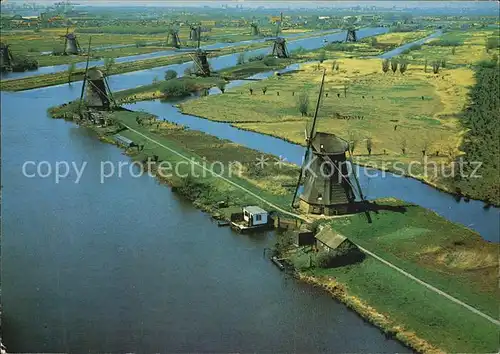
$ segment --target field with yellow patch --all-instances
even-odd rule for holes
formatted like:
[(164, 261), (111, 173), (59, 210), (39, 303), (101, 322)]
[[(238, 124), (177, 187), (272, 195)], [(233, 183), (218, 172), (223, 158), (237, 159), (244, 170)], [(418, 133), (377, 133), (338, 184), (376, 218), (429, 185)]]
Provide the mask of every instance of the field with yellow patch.
[[(423, 63), (426, 59), (429, 63), (436, 60), (445, 60), (449, 64), (455, 65), (474, 64), (483, 60), (490, 60), (496, 52), (498, 57), (498, 49), (492, 49), (488, 51), (486, 48), (486, 42), (488, 38), (499, 38), (499, 32), (494, 30), (477, 30), (475, 31), (454, 31), (446, 33), (442, 36), (433, 40), (428, 44), (424, 44), (419, 50), (411, 51), (407, 56), (409, 60), (415, 60)], [(432, 44), (446, 43), (447, 42), (457, 42), (456, 46), (448, 45), (444, 46)]]
[[(321, 67), (327, 70), (324, 92), (318, 117), (318, 130), (333, 133), (355, 143), (354, 155), (358, 162), (379, 166), (385, 162), (390, 170), (390, 163), (401, 162), (405, 163), (422, 158), (424, 149), (429, 161), (446, 162), (457, 156), (462, 132), (456, 116), (466, 106), (469, 87), (474, 84), (473, 72), (467, 68), (445, 69), (438, 75), (424, 72), (423, 66), (410, 65), (405, 73), (382, 73), (380, 59), (338, 59), (339, 70), (331, 70), (332, 61), (325, 61)], [(182, 104), (183, 112), (207, 118), (211, 120), (231, 122), (237, 127), (279, 137), (300, 144), (304, 144), (304, 130), (313, 113), (318, 94), (322, 71), (317, 69), (317, 64), (304, 64), (298, 72), (268, 79), (229, 90), (223, 95), (205, 97)], [(297, 99), (303, 92), (307, 94), (309, 101), (308, 117), (301, 116), (297, 107)], [(369, 138), (373, 144), (370, 157), (365, 146)], [(264, 87), (268, 88), (266, 94), (261, 91)], [(253, 94), (248, 93), (251, 86)]]

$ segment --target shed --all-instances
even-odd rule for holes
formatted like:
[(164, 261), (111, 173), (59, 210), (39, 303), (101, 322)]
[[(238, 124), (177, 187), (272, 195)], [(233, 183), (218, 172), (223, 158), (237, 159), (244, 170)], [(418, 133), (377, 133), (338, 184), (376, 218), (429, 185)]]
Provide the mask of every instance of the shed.
[(257, 206), (247, 206), (243, 208), (243, 218), (248, 224), (248, 226), (251, 226), (264, 225), (268, 223), (268, 212), (261, 208)]
[(297, 230), (293, 231), (293, 239), (294, 245), (298, 246), (299, 247), (309, 245), (314, 245), (315, 241), (314, 233), (310, 230), (304, 229), (300, 229), (302, 230)]
[(126, 147), (130, 147), (135, 146), (134, 142), (131, 140), (119, 134), (115, 134), (117, 135), (114, 135), (114, 139), (118, 144)]
[(352, 248), (358, 248), (353, 243), (344, 236), (336, 232), (329, 226), (325, 226), (315, 235), (317, 246), (320, 249), (327, 251), (342, 249), (347, 248), (347, 249)]

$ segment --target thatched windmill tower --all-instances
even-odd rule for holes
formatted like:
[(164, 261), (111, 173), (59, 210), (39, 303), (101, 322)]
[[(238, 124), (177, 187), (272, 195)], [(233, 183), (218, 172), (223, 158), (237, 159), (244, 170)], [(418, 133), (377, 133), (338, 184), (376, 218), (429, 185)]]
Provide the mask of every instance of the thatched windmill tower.
[(65, 38), (64, 48), (63, 53), (66, 55), (78, 55), (81, 51), (80, 45), (74, 32), (70, 33), (69, 32), (69, 26), (65, 35), (60, 37)]
[(260, 33), (257, 23), (253, 22), (252, 24), (251, 22), (251, 34), (254, 36), (258, 36)]
[(356, 29), (353, 27), (349, 27), (347, 30), (346, 38), (345, 42), (357, 42), (357, 40)]
[(12, 70), (13, 57), (8, 45), (4, 43), (0, 42), (0, 69), (3, 73), (4, 72)]
[(194, 25), (190, 25), (190, 30), (189, 39), (193, 41), (198, 41), (200, 38), (201, 40), (201, 27), (199, 26)]
[[(356, 191), (360, 199), (364, 200), (360, 186), (355, 174), (350, 175), (348, 167), (346, 154), (349, 150), (349, 145), (347, 141), (333, 134), (316, 131), (317, 116), (323, 91), (325, 74), (324, 72), (314, 117), (310, 125), (306, 126), (306, 149), (303, 163), (293, 199), (292, 206), (300, 209), (307, 213), (330, 215), (342, 214), (347, 213), (355, 208)], [(299, 187), (304, 176), (303, 190), (298, 197)]]
[(110, 108), (111, 98), (112, 95), (107, 82), (106, 77), (102, 71), (95, 67), (94, 67), (87, 70), (84, 79), (86, 82), (86, 88), (84, 98), (87, 107), (97, 109), (103, 110), (107, 110)]
[(112, 107), (111, 103), (116, 106), (113, 96), (107, 81), (106, 75), (99, 69), (97, 67), (89, 68), (91, 38), (90, 37), (88, 52), (89, 54), (84, 75), (79, 105), (80, 110), (83, 102), (87, 108), (91, 108), (97, 110), (108, 110)]
[(290, 57), (286, 44), (286, 39), (282, 37), (279, 37), (280, 29), (281, 26), (283, 21), (283, 13), (281, 13), (280, 21), (277, 26), (276, 35), (276, 36), (277, 37), (268, 39), (265, 41), (273, 41), (272, 55), (279, 58), (288, 58)]
[(181, 44), (181, 42), (179, 36), (179, 29), (177, 28), (170, 28), (167, 35), (167, 45), (169, 45), (175, 48), (180, 48)]

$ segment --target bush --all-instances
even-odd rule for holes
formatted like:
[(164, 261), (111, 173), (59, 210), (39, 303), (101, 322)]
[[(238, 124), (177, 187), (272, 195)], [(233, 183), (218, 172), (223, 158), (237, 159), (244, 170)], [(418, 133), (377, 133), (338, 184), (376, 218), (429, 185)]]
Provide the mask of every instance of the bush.
[(307, 114), (309, 106), (309, 97), (307, 92), (306, 91), (302, 91), (299, 95), (297, 101), (297, 107), (302, 116), (308, 115)]
[(450, 47), (454, 47), (459, 46), (463, 44), (463, 41), (456, 39), (440, 39), (438, 40), (434, 40), (427, 43), (426, 44), (426, 45), (431, 46), (437, 46)]
[(241, 65), (245, 63), (245, 53), (241, 52), (243, 53), (240, 53), (237, 59), (237, 65)]
[(277, 63), (277, 59), (271, 56), (268, 56), (263, 59), (263, 63), (267, 66), (275, 66)]
[(386, 59), (382, 61), (382, 70), (385, 74), (386, 73), (389, 71), (390, 65), (390, 60), (388, 59)]
[(398, 67), (398, 63), (397, 59), (392, 59), (391, 62), (391, 69), (393, 72), (394, 74), (397, 71)]
[(265, 57), (265, 55), (263, 54), (258, 54), (260, 55), (256, 55), (248, 58), (248, 62), (260, 61), (264, 59)]
[(165, 83), (162, 87), (162, 91), (166, 96), (171, 97), (181, 97), (190, 95), (195, 89), (194, 83), (190, 81), (176, 79), (174, 80), (170, 80)]
[(323, 50), (319, 52), (318, 57), (318, 61), (321, 63), (323, 63), (326, 58), (326, 52)]
[(174, 70), (167, 70), (164, 77), (166, 81), (177, 78), (177, 74), (178, 75), (176, 71)]
[(486, 49), (488, 50), (498, 48), (500, 47), (500, 41), (498, 37), (490, 37), (486, 39)]

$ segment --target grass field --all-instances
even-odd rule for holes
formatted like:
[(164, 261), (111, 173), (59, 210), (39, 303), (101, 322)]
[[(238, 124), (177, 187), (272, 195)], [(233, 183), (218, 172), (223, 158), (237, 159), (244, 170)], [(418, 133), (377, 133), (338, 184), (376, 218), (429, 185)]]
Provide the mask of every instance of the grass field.
[[(424, 72), (422, 66), (411, 65), (404, 74), (382, 73), (380, 60), (341, 59), (337, 61), (340, 70), (331, 70), (332, 62), (327, 60), (322, 66), (327, 69), (325, 92), (319, 113), (318, 130), (334, 133), (355, 142), (354, 157), (360, 163), (391, 169), (391, 165), (396, 162), (408, 163), (415, 160), (420, 161), (425, 148), (428, 160), (447, 163), (460, 154), (458, 147), (461, 140), (462, 128), (458, 122), (458, 114), (466, 106), (469, 87), (474, 84), (473, 72), (465, 68), (444, 70), (439, 76)], [(301, 66), (302, 71), (232, 89), (223, 95), (205, 97), (182, 104), (183, 112), (200, 116), (213, 120), (230, 122), (238, 127), (279, 137), (300, 144), (304, 144), (304, 130), (309, 117), (302, 117), (297, 107), (297, 97), (306, 92), (309, 99), (308, 115), (312, 115), (317, 98), (322, 71), (318, 71), (315, 63)], [(426, 180), (430, 183), (437, 183), (439, 179), (430, 173)], [(372, 154), (368, 155), (366, 143), (369, 138), (372, 143)], [(415, 177), (419, 177), (420, 170), (413, 168)], [(255, 90), (253, 96), (248, 93), (249, 86)], [(260, 89), (265, 86), (268, 90), (264, 96)]]
[[(445, 59), (448, 64), (455, 65), (466, 65), (475, 64), (480, 61), (491, 59), (494, 53), (498, 54), (498, 48), (486, 51), (486, 42), (488, 38), (495, 38), (499, 39), (499, 32), (494, 30), (474, 30), (472, 31), (454, 31), (448, 32), (426, 44), (423, 45), (420, 49), (412, 51), (406, 56), (409, 60), (413, 60), (422, 63), (426, 60), (430, 63), (433, 61)], [(455, 43), (457, 45), (450, 45)]]
[[(330, 222), (334, 229), (358, 244), (423, 280), (496, 318), (498, 317), (498, 292), (497, 276), (499, 268), (497, 258), (499, 248), (497, 244), (486, 243), (477, 234), (460, 226), (450, 224), (431, 211), (399, 201), (389, 199), (376, 201), (387, 208), (373, 215), (373, 224), (368, 224), (365, 216), (360, 214), (348, 218), (338, 219)], [(373, 307), (388, 319), (384, 327), (394, 327), (397, 332), (409, 331), (416, 334), (434, 346), (448, 352), (493, 352), (498, 346), (498, 328), (490, 322), (412, 282), (369, 257), (360, 263), (344, 267), (326, 269), (309, 267), (309, 254), (296, 253), (292, 258), (295, 265), (306, 274), (319, 278), (319, 282), (325, 284), (332, 280), (347, 286), (345, 291)]]

